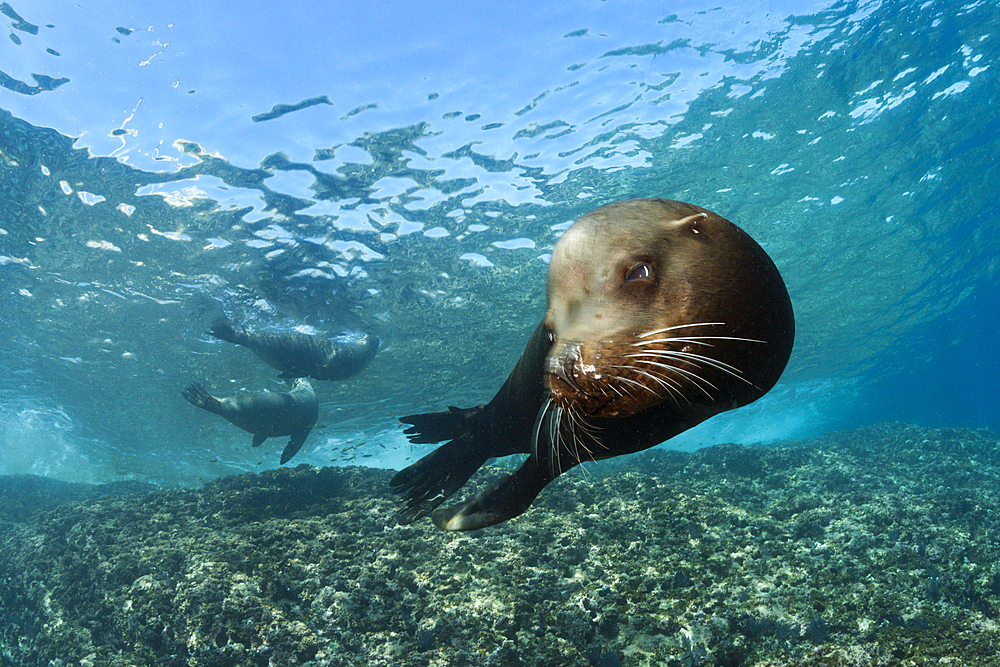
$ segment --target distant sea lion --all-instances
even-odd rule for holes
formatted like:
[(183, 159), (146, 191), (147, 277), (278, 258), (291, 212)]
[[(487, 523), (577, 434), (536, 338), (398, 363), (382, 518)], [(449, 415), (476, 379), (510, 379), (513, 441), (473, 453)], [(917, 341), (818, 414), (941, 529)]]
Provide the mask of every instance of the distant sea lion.
[[(584, 459), (597, 460), (640, 451), (658, 444), (719, 413), (751, 403), (765, 394), (778, 380), (790, 356), (794, 337), (794, 317), (787, 290), (775, 265), (759, 245), (737, 226), (704, 208), (664, 199), (635, 199), (606, 205), (580, 217), (556, 244), (548, 270), (548, 312), (529, 339), (525, 351), (502, 387), (489, 404), (468, 409), (450, 407), (448, 412), (411, 415), (401, 419), (412, 443), (448, 442), (394, 476), (389, 484), (405, 499), (398, 518), (407, 524), (431, 513), (435, 525), (448, 530), (470, 530), (499, 523), (523, 513), (546, 484)], [(454, 507), (435, 509), (464, 484), (487, 459), (516, 453), (530, 454), (519, 469), (495, 486)]]
[(290, 392), (239, 393), (229, 398), (218, 398), (211, 395), (199, 384), (193, 383), (183, 390), (182, 394), (185, 399), (196, 406), (221, 416), (234, 425), (254, 435), (252, 446), (257, 448), (269, 437), (292, 436), (281, 455), (280, 463), (284, 464), (299, 451), (318, 418), (318, 402), (313, 389), (307, 379), (299, 378), (293, 384)]
[(284, 333), (254, 333), (242, 328), (235, 328), (224, 318), (214, 322), (209, 332), (213, 336), (222, 340), (246, 347), (267, 364), (280, 371), (280, 378), (309, 377), (318, 380), (344, 380), (361, 372), (377, 353), (380, 341), (375, 335), (365, 333), (352, 340), (331, 340), (312, 335), (294, 332)]

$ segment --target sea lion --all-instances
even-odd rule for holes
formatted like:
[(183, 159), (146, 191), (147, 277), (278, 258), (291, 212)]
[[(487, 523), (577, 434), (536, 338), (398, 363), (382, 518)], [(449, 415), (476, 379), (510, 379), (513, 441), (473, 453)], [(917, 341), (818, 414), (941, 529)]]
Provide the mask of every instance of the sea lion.
[(223, 318), (212, 324), (209, 334), (222, 340), (246, 347), (265, 363), (281, 372), (279, 378), (309, 377), (318, 380), (344, 380), (361, 372), (376, 355), (380, 342), (377, 336), (367, 333), (349, 338), (332, 340), (297, 332), (277, 333), (251, 332), (245, 329), (233, 327), (229, 321)]
[[(608, 204), (580, 217), (556, 244), (549, 265), (547, 313), (529, 339), (524, 353), (495, 397), (486, 406), (402, 417), (412, 443), (448, 442), (391, 478), (392, 489), (404, 497), (398, 520), (407, 524), (431, 513), (435, 525), (448, 530), (470, 530), (499, 523), (523, 513), (546, 484), (584, 459), (596, 460), (636, 452), (656, 445), (721, 412), (743, 406), (760, 398), (777, 382), (790, 356), (795, 334), (791, 300), (777, 268), (760, 246), (740, 228), (714, 213), (691, 204), (663, 199), (635, 199)], [(455, 507), (437, 508), (489, 459), (517, 453), (530, 454), (519, 469), (498, 484)]]
[(221, 416), (234, 425), (254, 435), (252, 446), (257, 448), (269, 437), (292, 436), (280, 456), (280, 464), (284, 464), (299, 451), (318, 418), (318, 402), (312, 386), (306, 378), (297, 378), (289, 392), (238, 393), (229, 398), (218, 398), (211, 395), (199, 384), (193, 383), (182, 391), (183, 397), (193, 405)]

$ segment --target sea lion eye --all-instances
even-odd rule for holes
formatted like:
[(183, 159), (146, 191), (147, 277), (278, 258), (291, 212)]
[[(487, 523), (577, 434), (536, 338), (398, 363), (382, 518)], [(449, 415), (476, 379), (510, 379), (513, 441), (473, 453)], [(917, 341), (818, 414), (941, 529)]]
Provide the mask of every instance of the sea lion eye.
[(648, 279), (652, 274), (652, 267), (647, 263), (640, 263), (631, 268), (626, 275), (625, 282), (635, 282)]
[(547, 339), (550, 343), (555, 341), (555, 337), (554, 332), (552, 328), (546, 325), (544, 328)]

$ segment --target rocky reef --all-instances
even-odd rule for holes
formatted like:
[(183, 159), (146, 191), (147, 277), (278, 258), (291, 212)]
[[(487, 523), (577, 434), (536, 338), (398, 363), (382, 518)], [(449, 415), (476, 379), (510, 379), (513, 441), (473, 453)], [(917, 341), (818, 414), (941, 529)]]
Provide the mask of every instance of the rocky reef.
[[(563, 476), (547, 488), (527, 513), (505, 524), (470, 534), (444, 533), (426, 521), (397, 526), (387, 484), (390, 470), (300, 467), (218, 479), (198, 489), (154, 490), (131, 484), (84, 492), (32, 478), (0, 478), (0, 666), (330, 666), (545, 666), (549, 667), (912, 665), (1000, 665), (1000, 440), (995, 433), (886, 424), (778, 446), (718, 445), (690, 454), (658, 449)], [(481, 485), (502, 472), (494, 468), (480, 476)]]

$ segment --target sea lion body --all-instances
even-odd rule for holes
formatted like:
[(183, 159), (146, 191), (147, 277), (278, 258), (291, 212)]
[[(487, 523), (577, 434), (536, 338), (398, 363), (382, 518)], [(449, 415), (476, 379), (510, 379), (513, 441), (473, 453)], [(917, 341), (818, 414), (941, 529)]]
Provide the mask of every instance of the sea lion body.
[[(428, 514), (440, 528), (459, 530), (476, 529), (504, 521), (525, 511), (548, 482), (578, 463), (636, 452), (656, 445), (721, 412), (745, 405), (761, 397), (777, 382), (790, 356), (794, 337), (794, 318), (787, 290), (773, 262), (756, 242), (732, 223), (711, 212), (689, 204), (661, 199), (641, 199), (611, 203), (581, 217), (557, 243), (549, 266), (547, 317), (535, 329), (518, 363), (496, 396), (485, 406), (403, 417), (413, 443), (449, 442), (394, 476), (390, 485), (406, 498), (399, 519), (406, 524)], [(498, 484), (458, 506), (437, 509), (442, 502), (464, 484), (487, 459), (517, 453), (530, 454), (521, 467)]]
[(247, 348), (265, 363), (281, 372), (279, 377), (288, 379), (303, 377), (309, 377), (317, 380), (336, 381), (347, 379), (361, 372), (374, 357), (378, 350), (380, 341), (376, 336), (366, 333), (350, 339), (332, 340), (313, 335), (295, 332), (280, 333), (254, 332), (234, 327), (225, 319), (215, 322), (209, 332), (212, 336)]
[(318, 418), (318, 401), (309, 381), (304, 378), (295, 379), (290, 392), (238, 393), (232, 397), (220, 398), (211, 395), (202, 387), (196, 383), (189, 385), (182, 393), (183, 397), (193, 405), (221, 416), (234, 425), (254, 435), (252, 446), (257, 448), (269, 437), (292, 436), (279, 459), (283, 465), (299, 451)]

